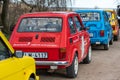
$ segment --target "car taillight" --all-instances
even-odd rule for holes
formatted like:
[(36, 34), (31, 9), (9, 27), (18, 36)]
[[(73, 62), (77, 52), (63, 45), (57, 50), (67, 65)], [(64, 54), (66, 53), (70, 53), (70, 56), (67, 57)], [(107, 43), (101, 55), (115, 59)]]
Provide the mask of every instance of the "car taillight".
[(115, 30), (115, 25), (112, 25), (113, 30)]
[(66, 48), (60, 48), (59, 59), (65, 59), (66, 57)]
[(100, 32), (100, 36), (103, 37), (104, 35), (104, 30), (101, 30)]

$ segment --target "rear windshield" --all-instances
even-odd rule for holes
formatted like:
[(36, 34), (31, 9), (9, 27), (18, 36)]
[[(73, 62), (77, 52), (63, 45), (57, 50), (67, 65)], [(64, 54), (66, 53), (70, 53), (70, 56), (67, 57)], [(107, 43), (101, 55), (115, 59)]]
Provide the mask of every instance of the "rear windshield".
[(18, 28), (18, 32), (60, 32), (62, 28), (62, 18), (26, 18), (22, 19), (20, 24)]
[(100, 14), (97, 12), (82, 12), (84, 13), (80, 13), (80, 15), (82, 19), (82, 21), (99, 21), (100, 19)]

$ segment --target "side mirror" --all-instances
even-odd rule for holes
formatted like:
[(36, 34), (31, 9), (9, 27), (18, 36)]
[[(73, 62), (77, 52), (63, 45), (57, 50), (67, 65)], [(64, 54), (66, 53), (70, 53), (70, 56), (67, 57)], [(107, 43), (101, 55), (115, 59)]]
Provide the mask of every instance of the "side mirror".
[(21, 51), (15, 51), (15, 57), (20, 58), (24, 57), (23, 56), (23, 52)]
[(13, 30), (15, 26), (16, 25), (11, 25), (10, 27), (10, 31), (14, 31)]

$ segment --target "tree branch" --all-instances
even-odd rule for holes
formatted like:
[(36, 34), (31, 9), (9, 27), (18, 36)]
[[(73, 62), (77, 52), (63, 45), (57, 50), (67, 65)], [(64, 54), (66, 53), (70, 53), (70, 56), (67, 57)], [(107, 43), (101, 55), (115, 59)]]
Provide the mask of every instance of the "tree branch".
[(37, 7), (36, 5), (30, 4), (25, 1), (26, 0), (21, 0), (24, 4), (32, 8)]

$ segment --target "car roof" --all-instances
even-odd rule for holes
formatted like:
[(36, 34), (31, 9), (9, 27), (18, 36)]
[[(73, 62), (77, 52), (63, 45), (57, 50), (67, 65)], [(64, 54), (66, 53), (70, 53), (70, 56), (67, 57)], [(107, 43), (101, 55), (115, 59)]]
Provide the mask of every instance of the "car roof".
[(81, 9), (79, 10), (74, 11), (77, 12), (96, 12), (94, 11), (99, 12), (103, 12), (105, 10), (101, 9)]
[(39, 16), (44, 17), (48, 17), (46, 16), (51, 17), (59, 17), (66, 16), (72, 14), (77, 14), (74, 12), (62, 11), (54, 11), (52, 12), (38, 12), (28, 13), (21, 16), (26, 17), (33, 17), (37, 16), (36, 17), (38, 16), (41, 17)]
[(104, 11), (111, 12), (115, 12), (115, 10), (109, 9), (108, 9)]

